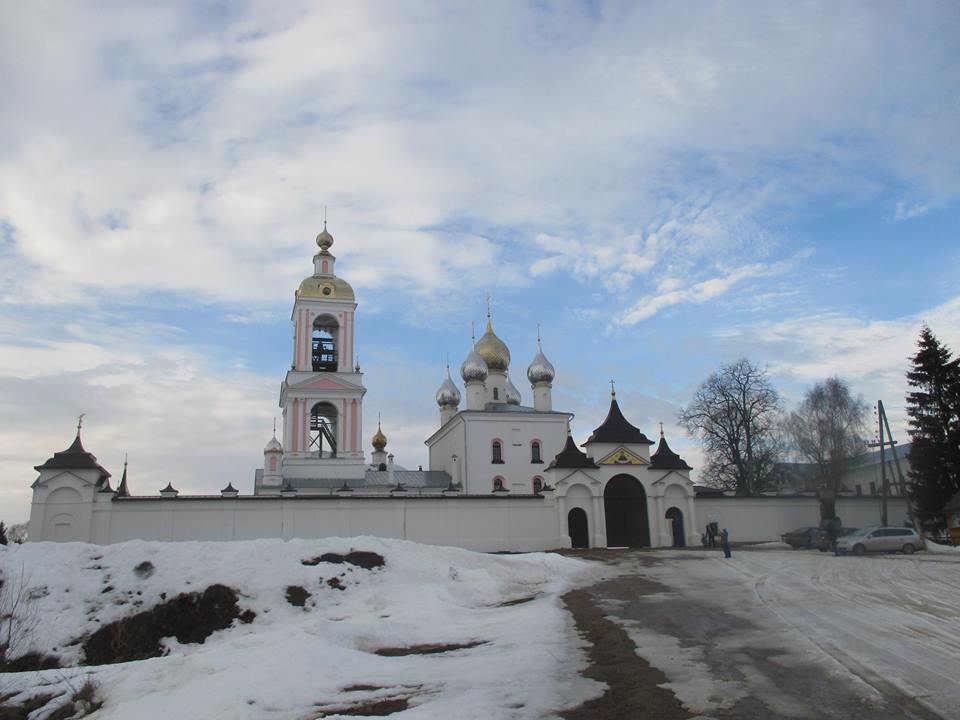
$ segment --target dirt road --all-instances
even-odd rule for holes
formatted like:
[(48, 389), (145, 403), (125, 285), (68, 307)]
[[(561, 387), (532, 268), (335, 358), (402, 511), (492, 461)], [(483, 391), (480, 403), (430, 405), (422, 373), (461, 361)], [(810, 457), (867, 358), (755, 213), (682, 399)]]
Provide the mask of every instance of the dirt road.
[[(718, 553), (695, 551), (588, 551), (578, 555), (613, 565), (619, 576), (568, 595), (566, 601), (584, 635), (595, 646), (590, 676), (611, 685), (605, 696), (564, 716), (574, 720), (591, 717), (728, 718), (930, 719), (952, 717), (954, 682), (945, 679), (960, 672), (957, 602), (939, 597), (960, 565), (931, 567), (923, 558), (837, 558), (816, 553), (740, 551), (727, 561)], [(629, 658), (631, 644), (637, 663)]]

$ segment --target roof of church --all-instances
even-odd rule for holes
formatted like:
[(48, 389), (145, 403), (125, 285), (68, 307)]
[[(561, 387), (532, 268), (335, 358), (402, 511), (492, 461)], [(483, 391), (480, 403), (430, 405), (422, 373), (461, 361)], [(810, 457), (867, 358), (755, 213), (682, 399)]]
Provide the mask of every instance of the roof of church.
[(79, 430), (74, 441), (67, 450), (57, 452), (43, 464), (34, 467), (38, 472), (47, 469), (95, 469), (101, 471), (97, 484), (100, 485), (112, 475), (96, 461), (96, 457), (84, 449), (81, 440)]
[(661, 434), (660, 440), (656, 451), (651, 455), (649, 468), (654, 469), (675, 469), (688, 470), (692, 469), (679, 455), (671, 450), (663, 434)]
[(607, 416), (603, 423), (593, 431), (585, 444), (595, 442), (618, 443), (637, 443), (650, 445), (654, 444), (641, 431), (626, 420), (620, 409), (615, 396), (612, 396), (610, 408)]
[(564, 447), (551, 462), (548, 468), (596, 468), (598, 467), (592, 458), (578, 449), (571, 435), (568, 435), (566, 443)]

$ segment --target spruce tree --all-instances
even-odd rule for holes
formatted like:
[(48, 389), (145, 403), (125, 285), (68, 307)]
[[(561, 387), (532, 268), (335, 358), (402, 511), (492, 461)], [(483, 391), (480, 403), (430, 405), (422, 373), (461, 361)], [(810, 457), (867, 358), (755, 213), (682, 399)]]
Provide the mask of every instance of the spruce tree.
[(8, 540), (6, 532), (6, 528), (4, 522), (0, 520), (0, 545), (8, 545)]
[(907, 396), (907, 407), (911, 445), (909, 455), (910, 467), (911, 495), (925, 521), (936, 526), (943, 523), (942, 508), (953, 495), (960, 490), (960, 359), (952, 358), (949, 349), (940, 343), (928, 326), (924, 326), (919, 337), (917, 353), (912, 357), (912, 369), (906, 374), (911, 390)]

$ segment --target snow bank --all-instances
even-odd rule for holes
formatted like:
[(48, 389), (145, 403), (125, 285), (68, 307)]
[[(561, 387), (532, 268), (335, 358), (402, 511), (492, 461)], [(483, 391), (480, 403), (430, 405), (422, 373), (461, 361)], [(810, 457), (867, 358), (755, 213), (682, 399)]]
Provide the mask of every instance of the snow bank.
[(960, 546), (949, 546), (940, 544), (929, 540), (925, 540), (925, 546), (926, 550), (932, 553), (943, 554), (960, 554)]
[[(106, 702), (97, 718), (253, 718), (300, 719), (384, 697), (407, 696), (411, 708), (404, 717), (530, 717), (548, 714), (597, 692), (596, 684), (576, 677), (585, 661), (571, 623), (558, 595), (597, 573), (595, 566), (549, 553), (501, 556), (371, 537), (320, 540), (162, 543), (138, 541), (107, 546), (43, 543), (12, 546), (0, 553), (0, 568), (7, 577), (23, 577), (38, 619), (29, 648), (59, 655), (69, 665), (82, 661), (78, 639), (114, 620), (147, 609), (179, 593), (200, 591), (217, 582), (238, 590), (240, 609), (255, 611), (256, 620), (214, 633), (202, 646), (168, 642), (168, 655), (139, 662), (5, 676), (17, 690), (92, 673)], [(346, 553), (353, 549), (377, 552), (387, 560), (384, 568), (367, 570), (344, 564), (303, 565), (301, 561), (329, 552)], [(439, 643), (462, 644), (480, 641), (476, 648), (440, 654), (385, 658), (374, 653), (380, 648)], [(312, 594), (303, 609), (286, 602), (285, 591), (290, 585), (300, 585)], [(326, 582), (335, 576), (346, 590), (338, 590)], [(147, 560), (153, 569), (134, 570)]]

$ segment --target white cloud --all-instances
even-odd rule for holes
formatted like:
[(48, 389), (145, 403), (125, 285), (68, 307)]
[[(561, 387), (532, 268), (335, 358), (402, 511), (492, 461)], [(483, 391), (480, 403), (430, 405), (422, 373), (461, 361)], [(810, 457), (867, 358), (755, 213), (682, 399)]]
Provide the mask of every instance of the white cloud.
[(700, 304), (716, 298), (722, 295), (735, 285), (746, 279), (779, 272), (782, 268), (759, 264), (753, 264), (732, 269), (723, 275), (695, 283), (682, 289), (677, 282), (668, 282), (666, 287), (675, 288), (662, 291), (658, 294), (644, 297), (625, 310), (616, 320), (616, 324), (629, 326), (650, 318), (662, 310), (684, 303)]

